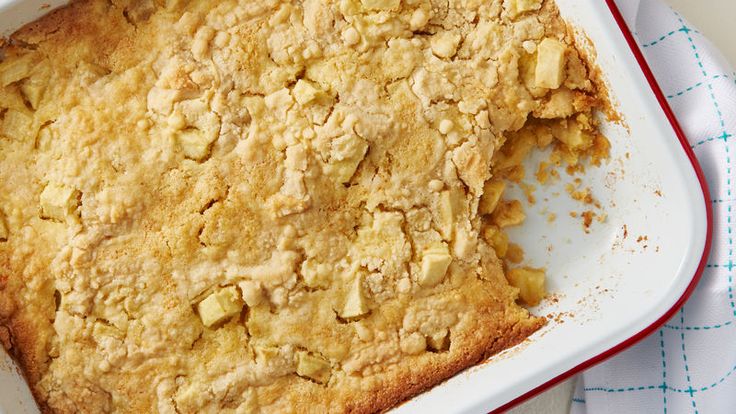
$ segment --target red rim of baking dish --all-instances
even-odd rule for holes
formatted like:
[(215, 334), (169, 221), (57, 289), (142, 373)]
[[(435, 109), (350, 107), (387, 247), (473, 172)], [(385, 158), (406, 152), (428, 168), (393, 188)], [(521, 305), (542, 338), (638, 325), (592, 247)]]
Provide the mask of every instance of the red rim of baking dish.
[(615, 346), (581, 363), (495, 409), (490, 413), (501, 413), (551, 388), (564, 380), (613, 356), (632, 346), (649, 335), (673, 316), (689, 297), (695, 289), (705, 269), (710, 252), (713, 221), (709, 189), (700, 165), (685, 135), (654, 76), (637, 43), (614, 0), (605, 0), (605, 1), (631, 50), (663, 111), (671, 125), (696, 174), (701, 187), (704, 198), (707, 224), (705, 245), (698, 267), (685, 291), (669, 310), (662, 315), (653, 323), (634, 335)]

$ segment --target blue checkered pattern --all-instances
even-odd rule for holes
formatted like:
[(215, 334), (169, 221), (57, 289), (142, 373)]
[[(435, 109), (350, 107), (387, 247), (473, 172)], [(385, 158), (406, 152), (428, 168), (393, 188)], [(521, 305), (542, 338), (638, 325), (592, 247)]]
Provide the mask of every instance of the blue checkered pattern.
[[(705, 272), (691, 299), (678, 311), (676, 315), (648, 338), (625, 352), (585, 372), (579, 380), (572, 401), (571, 414), (628, 413), (736, 413), (736, 306), (734, 298), (734, 273), (736, 266), (733, 237), (736, 203), (736, 197), (732, 194), (736, 151), (736, 73), (706, 39), (677, 13), (657, 0), (617, 0), (624, 10), (634, 11), (625, 16), (685, 132), (704, 170), (713, 197), (714, 219), (713, 249)], [(736, 17), (730, 17), (736, 34)]]

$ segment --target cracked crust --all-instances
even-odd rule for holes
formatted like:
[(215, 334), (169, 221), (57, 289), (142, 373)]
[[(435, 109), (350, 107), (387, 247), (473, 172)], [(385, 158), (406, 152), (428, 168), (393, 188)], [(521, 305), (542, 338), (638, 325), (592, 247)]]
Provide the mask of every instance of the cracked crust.
[[(0, 342), (18, 361), (42, 411), (51, 413), (96, 412), (380, 412), (525, 339), (546, 322), (516, 304), (517, 297), (539, 297), (527, 284), (505, 279), (507, 240), (502, 228), (522, 221), (520, 210), (496, 214), (493, 179), (523, 175), (518, 165), (532, 146), (551, 146), (571, 165), (605, 147), (591, 112), (606, 103), (552, 1), (478, 1), (319, 0), (222, 2), (84, 0), (54, 12), (14, 34), (0, 63)], [(544, 41), (549, 57), (535, 50)]]

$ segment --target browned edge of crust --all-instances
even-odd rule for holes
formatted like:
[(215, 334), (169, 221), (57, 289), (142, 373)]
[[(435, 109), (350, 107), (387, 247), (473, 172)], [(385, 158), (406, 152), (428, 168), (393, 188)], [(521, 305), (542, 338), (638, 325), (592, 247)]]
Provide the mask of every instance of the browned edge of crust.
[(28, 351), (35, 343), (33, 329), (25, 326), (25, 324), (18, 320), (13, 321), (12, 317), (8, 320), (0, 319), (0, 342), (8, 355), (13, 361), (16, 369), (21, 375), (28, 386), (35, 402), (40, 412), (46, 414), (53, 414), (54, 412), (46, 403), (38, 391), (36, 386), (40, 379), (41, 374), (38, 365)]
[[(533, 323), (527, 324), (517, 323), (500, 332), (496, 331), (496, 336), (486, 336), (476, 343), (478, 346), (466, 347), (459, 357), (447, 364), (435, 366), (424, 372), (409, 371), (400, 375), (386, 387), (375, 393), (355, 401), (353, 405), (348, 407), (347, 412), (358, 414), (385, 412), (437, 386), (464, 370), (482, 363), (497, 354), (521, 343), (547, 323), (546, 318), (530, 316)], [(37, 382), (30, 382), (30, 376), (34, 374), (34, 364), (23, 351), (22, 343), (30, 339), (30, 335), (24, 335), (23, 323), (0, 321), (0, 332), (6, 328), (9, 335), (0, 335), (3, 346), (28, 384), (39, 411), (44, 414), (53, 414), (58, 413), (47, 405), (35, 386)], [(22, 344), (15, 347), (16, 340)], [(13, 334), (16, 330), (20, 334)]]
[(524, 341), (532, 334), (546, 324), (546, 319), (530, 316), (533, 323), (523, 325), (519, 322), (499, 332), (494, 336), (489, 335), (481, 339), (473, 346), (466, 347), (456, 360), (444, 365), (436, 365), (425, 372), (409, 371), (397, 376), (393, 382), (370, 396), (358, 399), (349, 407), (347, 412), (358, 414), (385, 412), (394, 407), (436, 386), (466, 369), (481, 363), (496, 354), (514, 346)]
[(564, 22), (566, 34), (575, 50), (579, 55), (588, 72), (588, 77), (594, 86), (596, 102), (596, 110), (605, 115), (606, 119), (611, 122), (620, 123), (625, 126), (624, 120), (621, 114), (615, 107), (602, 71), (598, 63), (598, 54), (595, 45), (588, 35), (582, 29), (575, 26), (562, 18), (559, 14), (559, 10), (555, 10), (559, 17)]

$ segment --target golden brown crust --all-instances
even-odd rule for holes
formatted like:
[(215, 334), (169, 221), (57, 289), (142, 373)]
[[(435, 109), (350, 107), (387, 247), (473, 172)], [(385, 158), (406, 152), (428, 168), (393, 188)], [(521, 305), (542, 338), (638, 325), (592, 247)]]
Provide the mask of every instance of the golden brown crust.
[(485, 341), (480, 341), (473, 347), (469, 347), (465, 353), (460, 357), (448, 364), (439, 364), (432, 366), (421, 372), (413, 371), (406, 372), (387, 387), (382, 388), (370, 395), (356, 401), (354, 406), (351, 406), (349, 412), (354, 413), (367, 413), (380, 412), (388, 409), (439, 384), (443, 381), (450, 378), (461, 371), (477, 364), (504, 350), (512, 347), (524, 341), (533, 333), (542, 327), (546, 322), (542, 319), (537, 319), (525, 326), (515, 325), (503, 332), (498, 333), (494, 336), (487, 337)]
[(499, 351), (519, 343), (545, 323), (514, 303), (519, 293), (504, 278), (500, 240), (487, 237), (520, 220), (478, 211), (492, 168), (516, 169), (537, 132), (575, 161), (591, 148), (595, 125), (589, 118), (600, 97), (552, 2), (476, 1), (410, 4), (393, 0), (210, 2), (88, 0), (75, 2), (14, 33), (0, 70), (0, 342), (17, 359), (43, 412), (371, 412), (385, 410)]

